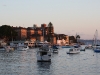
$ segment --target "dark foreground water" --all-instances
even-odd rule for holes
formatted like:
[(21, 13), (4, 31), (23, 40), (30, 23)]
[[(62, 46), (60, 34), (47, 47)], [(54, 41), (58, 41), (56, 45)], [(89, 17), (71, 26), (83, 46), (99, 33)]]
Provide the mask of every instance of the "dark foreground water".
[(88, 49), (85, 51), (81, 51), (80, 54), (76, 54), (72, 55), (66, 54), (66, 50), (67, 51), (69, 50), (66, 48), (62, 48), (64, 49), (60, 49), (58, 54), (53, 54), (52, 56), (51, 63), (49, 62), (37, 62), (36, 53), (36, 49), (31, 49), (27, 51), (16, 51), (8, 53), (4, 52), (0, 52), (0, 75), (100, 75), (100, 54), (98, 53), (94, 53), (93, 50), (88, 50)]

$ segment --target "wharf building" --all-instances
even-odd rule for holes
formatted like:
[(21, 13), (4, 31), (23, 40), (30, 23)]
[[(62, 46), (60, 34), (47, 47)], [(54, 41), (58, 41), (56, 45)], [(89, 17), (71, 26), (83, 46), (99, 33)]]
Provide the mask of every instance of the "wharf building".
[(15, 39), (18, 40), (26, 40), (37, 41), (41, 42), (46, 41), (50, 42), (52, 44), (56, 44), (57, 42), (57, 36), (54, 32), (54, 28), (52, 23), (50, 22), (48, 25), (48, 26), (45, 24), (41, 24), (41, 25), (39, 28), (38, 26), (34, 24), (33, 27), (26, 27), (28, 28), (20, 27), (11, 27), (18, 33), (18, 37), (17, 35)]

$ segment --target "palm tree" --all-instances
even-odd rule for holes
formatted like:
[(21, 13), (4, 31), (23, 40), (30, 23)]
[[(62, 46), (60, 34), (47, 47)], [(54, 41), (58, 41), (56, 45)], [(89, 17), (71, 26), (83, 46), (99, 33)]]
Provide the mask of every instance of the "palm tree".
[(76, 39), (78, 44), (79, 43), (80, 37), (81, 36), (76, 34)]
[(50, 22), (49, 21), (48, 28), (48, 34), (51, 35), (53, 34), (53, 24)]
[(50, 42), (51, 40), (52, 35), (54, 34), (53, 29), (53, 24), (50, 22), (49, 21), (48, 28), (48, 37), (47, 41)]

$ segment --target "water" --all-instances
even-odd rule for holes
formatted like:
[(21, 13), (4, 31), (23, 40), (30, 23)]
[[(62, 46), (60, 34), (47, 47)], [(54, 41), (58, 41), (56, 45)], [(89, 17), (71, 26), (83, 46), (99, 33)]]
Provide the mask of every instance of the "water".
[(87, 49), (86, 51), (82, 51), (78, 54), (71, 55), (67, 54), (66, 55), (66, 51), (68, 51), (68, 49), (66, 48), (62, 48), (64, 49), (60, 49), (58, 54), (56, 53), (55, 52), (52, 56), (51, 62), (37, 62), (36, 54), (36, 50), (38, 49), (31, 49), (27, 51), (16, 51), (8, 53), (4, 52), (0, 52), (0, 75), (100, 75), (100, 54), (98, 53), (94, 53), (93, 50), (89, 50)]

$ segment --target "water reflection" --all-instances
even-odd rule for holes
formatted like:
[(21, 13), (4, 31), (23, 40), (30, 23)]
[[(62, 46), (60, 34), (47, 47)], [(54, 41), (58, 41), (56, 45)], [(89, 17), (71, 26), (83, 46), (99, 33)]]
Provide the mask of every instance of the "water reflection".
[(37, 62), (38, 68), (41, 69), (47, 69), (45, 70), (50, 69), (51, 62)]
[(41, 75), (51, 75), (50, 68), (51, 62), (37, 62), (37, 67), (38, 65), (37, 69), (38, 67), (38, 74)]

